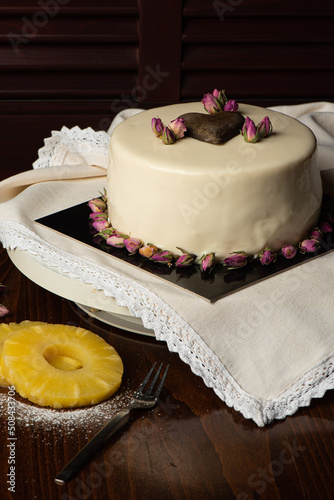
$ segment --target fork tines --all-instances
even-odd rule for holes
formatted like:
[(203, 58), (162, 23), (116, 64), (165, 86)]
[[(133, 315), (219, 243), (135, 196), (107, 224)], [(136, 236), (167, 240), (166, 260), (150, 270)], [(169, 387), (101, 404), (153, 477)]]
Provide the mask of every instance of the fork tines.
[(159, 396), (165, 381), (169, 367), (169, 365), (167, 365), (166, 369), (155, 392), (152, 397), (152, 392), (157, 381), (163, 366), (163, 364), (160, 365), (153, 378), (149, 386), (145, 391), (145, 389), (153, 372), (155, 368), (157, 363), (154, 363), (152, 367), (138, 388), (136, 392), (136, 396), (139, 397), (147, 396), (148, 397), (158, 398)]

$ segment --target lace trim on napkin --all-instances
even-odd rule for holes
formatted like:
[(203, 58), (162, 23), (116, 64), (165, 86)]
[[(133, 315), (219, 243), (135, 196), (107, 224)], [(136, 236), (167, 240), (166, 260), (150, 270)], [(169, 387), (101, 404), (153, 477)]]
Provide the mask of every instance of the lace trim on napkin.
[(262, 401), (242, 390), (215, 355), (189, 325), (159, 297), (138, 283), (121, 276), (115, 272), (90, 262), (89, 265), (77, 256), (69, 255), (46, 242), (20, 224), (4, 219), (0, 223), (0, 233), (3, 246), (8, 249), (17, 248), (37, 256), (49, 265), (56, 268), (72, 277), (92, 285), (98, 290), (103, 290), (106, 295), (115, 298), (118, 305), (128, 307), (133, 316), (141, 318), (145, 327), (154, 330), (157, 339), (166, 341), (170, 351), (178, 353), (181, 359), (187, 363), (195, 374), (200, 376), (208, 387), (213, 389), (218, 396), (229, 406), (242, 413), (245, 418), (254, 420), (257, 425), (262, 427), (275, 419), (282, 419), (296, 412), (299, 407), (309, 405), (312, 398), (321, 398), (327, 390), (334, 388), (334, 353), (310, 370), (273, 400)]
[(108, 149), (110, 138), (107, 132), (102, 131), (96, 132), (91, 128), (81, 129), (77, 126), (70, 129), (65, 126), (59, 131), (51, 131), (51, 137), (44, 139), (44, 146), (38, 152), (38, 158), (33, 164), (33, 169), (45, 168), (51, 166), (63, 164), (65, 156), (68, 152), (84, 156), (95, 154), (104, 158), (107, 165), (108, 153)]

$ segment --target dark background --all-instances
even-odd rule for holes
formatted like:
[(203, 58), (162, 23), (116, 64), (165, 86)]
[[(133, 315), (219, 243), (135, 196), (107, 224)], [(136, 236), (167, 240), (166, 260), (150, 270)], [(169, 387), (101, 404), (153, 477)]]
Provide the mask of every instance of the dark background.
[(264, 106), (334, 99), (334, 9), (332, 1), (297, 0), (201, 0), (2, 0), (0, 8), (0, 94), (1, 178), (29, 169), (46, 137), (64, 125), (106, 129), (116, 112), (128, 107), (148, 107), (186, 100), (197, 100), (215, 88), (225, 88), (228, 97)]

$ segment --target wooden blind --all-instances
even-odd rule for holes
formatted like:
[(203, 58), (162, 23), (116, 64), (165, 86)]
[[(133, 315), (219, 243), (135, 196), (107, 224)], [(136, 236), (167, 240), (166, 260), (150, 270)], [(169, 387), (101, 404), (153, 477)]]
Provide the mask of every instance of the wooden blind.
[(0, 7), (0, 99), (40, 99), (106, 100), (119, 99), (146, 102), (174, 102), (179, 100), (196, 98), (215, 86), (223, 86), (242, 98), (271, 101), (280, 100), (330, 99), (333, 95), (334, 67), (334, 9), (331, 1), (327, 0), (314, 4), (313, 0), (294, 1), (280, 0), (269, 2), (265, 0), (171, 0), (164, 2), (145, 0), (97, 0), (93, 2), (86, 0), (6, 0)]
[(83, 128), (90, 126), (95, 129), (107, 129), (114, 115), (124, 107), (123, 100), (130, 99), (137, 84), (139, 59), (138, 8), (136, 0), (41, 0), (3, 0), (0, 7), (0, 133), (2, 149), (1, 179), (20, 170), (29, 169), (37, 156), (37, 150), (43, 146), (43, 138), (51, 136), (51, 131), (60, 129), (63, 125), (70, 127), (77, 125)]
[(97, 0), (93, 2), (85, 0), (50, 0), (26, 1), (12, 0), (9, 5), (0, 7), (1, 22), (0, 27), (0, 95), (8, 99), (103, 99), (117, 97), (135, 86), (138, 70), (138, 32), (137, 28), (138, 12), (136, 0), (121, 0), (115, 1)]
[[(169, 2), (175, 7), (169, 18), (167, 3), (161, 4), (155, 11), (156, 19), (164, 19), (165, 31), (159, 22), (153, 27), (153, 36), (149, 43), (155, 46), (151, 53), (146, 49), (145, 65), (158, 60), (168, 73), (170, 67), (173, 72), (155, 92), (153, 96), (156, 101), (173, 101), (197, 99), (217, 87), (225, 88), (228, 95), (263, 105), (333, 99), (334, 67), (334, 9), (332, 1), (326, 0), (315, 4), (313, 0), (294, 1), (284, 0), (213, 0), (209, 2), (198, 0), (184, 0), (184, 2)], [(143, 0), (146, 9), (141, 10), (141, 24), (144, 26), (154, 22), (153, 3)], [(151, 3), (151, 13), (147, 8), (147, 3)], [(144, 35), (142, 41), (146, 46)]]
[(312, 0), (295, 1), (281, 0), (270, 1), (262, 0), (214, 0), (208, 4), (199, 0), (185, 0), (183, 10), (181, 99), (191, 99), (218, 86), (222, 86), (231, 94), (237, 98), (251, 100), (264, 105), (283, 102), (301, 102), (307, 100), (322, 100), (333, 99), (334, 67), (334, 10), (332, 1), (321, 1), (316, 3)]
[(45, 137), (63, 125), (106, 129), (117, 112), (127, 107), (147, 107), (185, 100), (197, 100), (217, 87), (226, 89), (227, 96), (263, 105), (334, 99), (334, 8), (331, 0), (323, 0), (315, 4), (313, 0), (169, 0), (165, 2), (154, 0), (38, 0), (2, 0), (0, 8), (0, 133), (5, 161), (2, 166), (1, 178), (12, 172), (30, 168)]

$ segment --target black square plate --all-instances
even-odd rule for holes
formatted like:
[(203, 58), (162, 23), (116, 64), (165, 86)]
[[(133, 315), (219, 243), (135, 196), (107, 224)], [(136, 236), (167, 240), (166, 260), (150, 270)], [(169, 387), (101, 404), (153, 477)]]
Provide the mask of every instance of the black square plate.
[(222, 264), (217, 264), (211, 273), (202, 273), (198, 265), (185, 268), (169, 267), (164, 264), (157, 264), (137, 254), (131, 255), (124, 249), (117, 249), (106, 244), (103, 238), (95, 236), (96, 232), (91, 225), (89, 216), (91, 212), (87, 202), (69, 208), (41, 218), (34, 221), (49, 228), (98, 250), (109, 254), (111, 258), (118, 259), (155, 276), (211, 302), (214, 302), (230, 294), (299, 265), (324, 254), (334, 249), (334, 238), (329, 234), (326, 239), (321, 241), (319, 250), (315, 253), (305, 255), (298, 253), (294, 259), (288, 260), (280, 255), (274, 263), (264, 267), (256, 258), (241, 269), (229, 270)]

